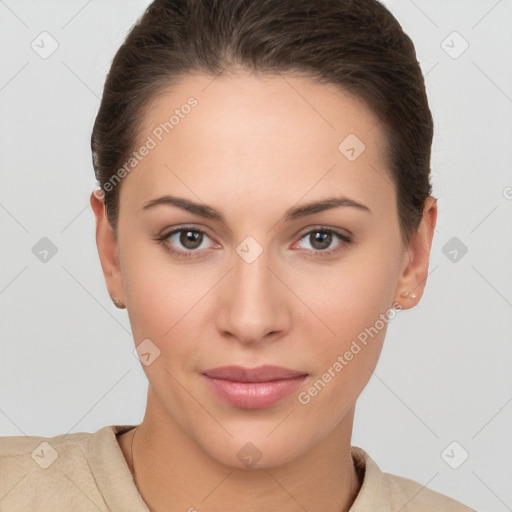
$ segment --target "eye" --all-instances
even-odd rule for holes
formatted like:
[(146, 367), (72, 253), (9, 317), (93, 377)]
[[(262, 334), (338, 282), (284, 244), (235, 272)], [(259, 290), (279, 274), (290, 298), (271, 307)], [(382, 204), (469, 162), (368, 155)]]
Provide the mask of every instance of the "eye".
[[(322, 228), (324, 227), (311, 230), (301, 237), (299, 243), (304, 240), (306, 243), (306, 247), (302, 247), (313, 253), (322, 256), (330, 255), (340, 250), (349, 245), (352, 241), (350, 237), (331, 228)], [(307, 247), (308, 243), (310, 247)]]
[[(165, 247), (165, 249), (178, 258), (183, 258), (200, 257), (204, 252), (212, 249), (215, 245), (207, 233), (200, 229), (192, 227), (182, 227), (169, 231), (155, 239)], [(348, 246), (352, 241), (349, 236), (331, 228), (324, 227), (320, 227), (305, 233), (299, 240), (298, 244), (300, 247), (302, 240), (311, 247), (304, 247), (311, 255), (328, 256), (339, 251)]]
[(208, 240), (212, 241), (209, 236), (203, 231), (199, 229), (191, 227), (183, 227), (168, 232), (157, 238), (157, 241), (163, 244), (168, 251), (174, 254), (178, 257), (194, 257), (199, 255), (199, 253), (209, 249)]

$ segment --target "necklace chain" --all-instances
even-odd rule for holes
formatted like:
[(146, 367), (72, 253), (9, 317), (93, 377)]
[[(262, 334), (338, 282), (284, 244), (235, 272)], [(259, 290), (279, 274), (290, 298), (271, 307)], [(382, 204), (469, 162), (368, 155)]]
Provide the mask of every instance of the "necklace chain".
[(133, 452), (133, 445), (135, 434), (137, 430), (137, 426), (135, 426), (131, 441), (130, 449), (130, 453), (131, 463), (133, 474), (135, 484), (140, 494), (140, 490), (138, 486), (136, 477), (134, 461)]

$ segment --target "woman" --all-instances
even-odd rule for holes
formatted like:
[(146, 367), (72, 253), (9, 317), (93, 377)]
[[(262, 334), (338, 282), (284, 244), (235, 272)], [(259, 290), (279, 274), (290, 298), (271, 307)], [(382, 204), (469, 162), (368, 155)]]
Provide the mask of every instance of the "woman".
[(466, 511), (470, 508), (407, 479), (383, 473), (364, 450), (350, 445), (355, 404), (377, 364), (388, 324), (401, 310), (416, 306), (424, 290), (437, 209), (429, 178), (433, 122), (413, 44), (392, 15), (376, 0), (210, 0), (155, 0), (133, 28), (113, 61), (92, 135), (93, 162), (100, 189), (91, 194), (99, 255), (110, 295), (118, 308), (127, 308), (138, 354), (149, 382), (146, 412), (141, 425), (110, 425), (93, 434), (77, 433), (48, 438), (2, 438), (2, 460), (10, 492), (0, 504), (7, 510), (115, 510), (129, 511), (192, 510), (425, 511)]

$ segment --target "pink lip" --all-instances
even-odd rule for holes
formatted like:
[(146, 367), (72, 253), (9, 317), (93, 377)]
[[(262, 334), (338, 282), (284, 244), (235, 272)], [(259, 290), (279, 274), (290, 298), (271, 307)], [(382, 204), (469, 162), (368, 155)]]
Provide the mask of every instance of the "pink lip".
[(211, 390), (233, 406), (248, 409), (255, 409), (267, 407), (273, 404), (292, 393), (302, 384), (308, 374), (286, 368), (268, 365), (255, 368), (245, 368), (238, 366), (226, 366), (208, 370), (203, 373)]

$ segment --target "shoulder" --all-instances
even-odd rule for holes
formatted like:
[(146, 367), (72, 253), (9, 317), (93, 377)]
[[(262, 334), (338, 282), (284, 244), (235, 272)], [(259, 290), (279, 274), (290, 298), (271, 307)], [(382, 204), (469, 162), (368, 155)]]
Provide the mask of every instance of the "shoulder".
[(474, 510), (455, 500), (447, 496), (434, 491), (419, 483), (409, 479), (386, 473), (384, 473), (384, 485), (393, 505), (402, 507), (403, 512), (429, 512), (433, 510), (442, 510), (445, 512), (475, 512)]
[(71, 462), (75, 463), (81, 459), (90, 446), (91, 440), (110, 427), (105, 427), (94, 434), (85, 432), (63, 434), (52, 437), (34, 436), (8, 436), (0, 437), (0, 458), (2, 462), (2, 467), (12, 470), (31, 472), (35, 470), (48, 469), (53, 466), (57, 466), (62, 470)]
[(112, 446), (112, 439), (115, 439), (116, 426), (106, 426), (94, 433), (83, 432), (58, 435), (53, 437), (31, 436), (8, 436), (0, 437), (0, 466), (1, 470), (0, 491), (2, 510), (16, 511), (35, 510), (64, 510), (72, 505), (80, 510), (104, 510), (105, 504), (101, 491), (98, 487), (94, 472), (94, 460), (96, 452), (102, 448)]
[[(8, 476), (20, 476), (32, 474), (38, 474), (42, 471), (57, 467), (62, 471), (72, 460), (74, 464), (82, 458), (89, 439), (94, 435), (89, 433), (74, 433), (72, 434), (64, 434), (53, 437), (31, 436), (8, 436), (0, 437), (0, 459), (3, 471)], [(46, 471), (46, 475), (55, 474), (54, 470)]]
[(360, 493), (349, 512), (363, 512), (370, 511), (389, 512), (399, 510), (403, 512), (430, 512), (434, 510), (441, 510), (445, 512), (474, 512), (476, 511), (449, 497), (434, 491), (419, 483), (403, 477), (383, 472), (365, 451), (357, 447), (352, 447), (352, 455), (356, 465), (364, 476)]

